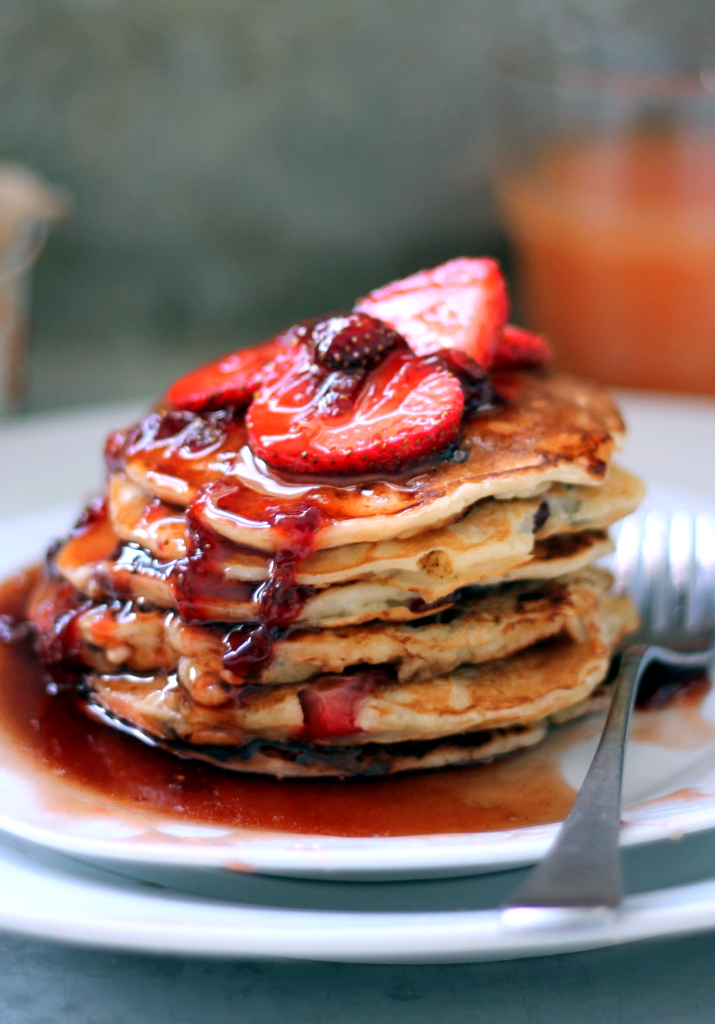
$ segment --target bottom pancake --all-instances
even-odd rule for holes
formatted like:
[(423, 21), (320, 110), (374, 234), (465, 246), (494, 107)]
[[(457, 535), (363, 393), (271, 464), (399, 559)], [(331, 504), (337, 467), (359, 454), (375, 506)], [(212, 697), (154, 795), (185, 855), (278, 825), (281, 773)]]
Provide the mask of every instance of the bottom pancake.
[(282, 779), (293, 778), (321, 778), (380, 777), (409, 771), (434, 769), (452, 766), (465, 766), (493, 760), (534, 746), (542, 741), (548, 730), (548, 723), (544, 721), (530, 725), (468, 733), (445, 740), (413, 741), (385, 745), (376, 743), (347, 747), (327, 747), (292, 741), (274, 742), (258, 738), (240, 746), (216, 747), (162, 739), (126, 722), (107, 712), (104, 708), (90, 698), (85, 708), (90, 716), (152, 746), (156, 747), (183, 759), (197, 760), (225, 770), (267, 775)]

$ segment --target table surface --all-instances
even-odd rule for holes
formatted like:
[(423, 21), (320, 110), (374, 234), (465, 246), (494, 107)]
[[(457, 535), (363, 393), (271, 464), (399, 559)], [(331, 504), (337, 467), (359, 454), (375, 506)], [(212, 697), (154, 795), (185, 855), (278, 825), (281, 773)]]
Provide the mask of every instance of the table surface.
[[(542, 1024), (644, 1024), (710, 1024), (715, 1014), (715, 935), (653, 942), (556, 957), (494, 963), (434, 966), (390, 966), (311, 963), (237, 962), (114, 953), (80, 949), (0, 933), (0, 1021), (4, 1024), (223, 1024), (314, 1024), (342, 1024), (438, 1021), (442, 1024)], [(101, 473), (100, 445), (104, 433), (134, 418), (138, 407), (123, 405), (40, 416), (0, 426), (0, 473), (7, 486), (0, 493), (0, 517), (34, 512), (50, 504), (80, 501), (100, 485)], [(662, 398), (630, 392), (620, 396), (631, 429), (624, 462), (642, 473), (650, 485), (685, 491), (715, 503), (715, 401)], [(713, 456), (703, 465), (701, 444), (696, 454), (690, 441), (706, 432)], [(668, 438), (654, 446), (652, 438), (666, 416), (671, 425)], [(36, 464), (40, 439), (43, 452), (42, 465)]]

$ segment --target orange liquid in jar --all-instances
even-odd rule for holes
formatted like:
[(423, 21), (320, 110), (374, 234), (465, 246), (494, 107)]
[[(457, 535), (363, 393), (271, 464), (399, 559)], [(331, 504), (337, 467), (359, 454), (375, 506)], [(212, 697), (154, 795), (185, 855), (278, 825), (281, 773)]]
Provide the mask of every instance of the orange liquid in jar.
[(715, 134), (662, 130), (577, 141), (547, 152), (526, 171), (504, 177), (497, 198), (507, 229), (515, 244), (524, 322), (550, 336), (562, 368), (612, 384), (715, 394)]

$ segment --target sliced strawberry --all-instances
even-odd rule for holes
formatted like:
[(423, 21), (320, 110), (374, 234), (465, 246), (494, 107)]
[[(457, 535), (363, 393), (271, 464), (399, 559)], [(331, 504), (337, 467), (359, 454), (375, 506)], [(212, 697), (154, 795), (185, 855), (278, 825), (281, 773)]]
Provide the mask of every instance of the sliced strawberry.
[(348, 736), (357, 730), (357, 716), (364, 700), (380, 683), (390, 683), (391, 677), (383, 668), (369, 668), (353, 675), (325, 675), (300, 690), (298, 696), (303, 711), (304, 723), (297, 739), (310, 741)]
[(312, 330), (310, 342), (314, 360), (327, 369), (338, 370), (373, 369), (393, 348), (406, 346), (406, 340), (382, 321), (364, 313), (352, 313), (347, 316), (334, 317), (316, 324)]
[(508, 295), (505, 281), (498, 263), (494, 259), (465, 257), (454, 259), (435, 268), (423, 271), (375, 290), (357, 303), (355, 309), (381, 319), (405, 337), (413, 350), (419, 355), (429, 355), (444, 347), (464, 350), (485, 369), (489, 369), (508, 315)]
[(263, 344), (231, 353), (192, 371), (174, 383), (167, 393), (167, 402), (172, 408), (196, 411), (212, 410), (229, 405), (247, 405), (260, 381), (262, 371), (282, 348), (279, 339), (271, 339)]
[(167, 395), (167, 402), (170, 407), (197, 412), (215, 410), (231, 405), (247, 406), (263, 378), (264, 372), (273, 359), (288, 346), (297, 341), (309, 338), (316, 319), (298, 322), (286, 331), (258, 345), (227, 354), (212, 362), (191, 372), (173, 384)]
[(491, 367), (496, 370), (505, 370), (521, 368), (527, 369), (545, 365), (552, 359), (553, 353), (548, 343), (544, 337), (520, 327), (507, 323), (498, 342)]
[(465, 414), (475, 414), (494, 410), (502, 404), (502, 400), (494, 388), (491, 376), (465, 351), (458, 349), (442, 349), (433, 355), (424, 358), (431, 363), (438, 363), (455, 375), (461, 385), (465, 403)]
[[(398, 470), (407, 463), (440, 452), (456, 441), (465, 403), (459, 380), (440, 363), (424, 361), (407, 348), (392, 349), (375, 369), (351, 372), (328, 370), (314, 363), (308, 345), (299, 342), (278, 355), (266, 372), (263, 383), (245, 415), (250, 449), (276, 469), (297, 473), (327, 474)], [(328, 400), (331, 394), (340, 394), (342, 401), (336, 405)]]

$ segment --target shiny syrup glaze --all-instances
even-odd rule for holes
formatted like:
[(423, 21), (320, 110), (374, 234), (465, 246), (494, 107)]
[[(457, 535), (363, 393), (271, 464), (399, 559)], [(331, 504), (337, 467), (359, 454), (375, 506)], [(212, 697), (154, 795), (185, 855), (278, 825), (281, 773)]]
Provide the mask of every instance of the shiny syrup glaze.
[[(27, 596), (38, 574), (29, 572), (0, 585), (0, 617), (6, 642), (0, 642), (0, 729), (8, 741), (36, 766), (110, 803), (151, 810), (183, 821), (299, 833), (358, 837), (492, 831), (546, 823), (564, 818), (575, 796), (556, 768), (554, 753), (540, 747), (494, 763), (369, 780), (283, 780), (230, 773), (198, 763), (180, 760), (88, 718), (81, 710), (72, 687), (61, 688), (54, 695), (46, 690), (47, 678), (22, 633), (13, 643), (13, 623), (21, 622)], [(708, 686), (702, 675), (671, 694), (669, 707), (697, 708)], [(657, 711), (643, 717), (659, 719)]]
[[(223, 568), (235, 551), (234, 546), (198, 521), (193, 505), (187, 512), (187, 552), (185, 556), (171, 562), (162, 562), (149, 557), (155, 572), (167, 580), (174, 595), (177, 610), (184, 621), (189, 622), (210, 620), (212, 616), (211, 602), (221, 601), (227, 603), (252, 603), (256, 595), (256, 585), (228, 579), (224, 576)], [(148, 554), (141, 548), (136, 548), (134, 557)]]
[[(235, 686), (251, 682), (272, 659), (276, 642), (288, 632), (301, 611), (310, 589), (296, 586), (296, 565), (310, 555), (322, 518), (320, 510), (310, 506), (290, 513), (277, 512), (271, 520), (282, 542), (270, 561), (268, 581), (257, 585), (233, 581), (224, 577), (223, 569), (236, 547), (205, 526), (195, 508), (202, 500), (200, 495), (187, 511), (187, 555), (171, 562), (160, 562), (138, 545), (117, 543), (103, 505), (103, 516), (85, 515), (60, 553), (61, 565), (86, 564), (88, 555), (102, 559), (111, 554), (113, 561), (93, 573), (105, 596), (118, 601), (132, 600), (130, 576), (138, 572), (159, 577), (169, 585), (183, 621), (216, 622), (215, 602), (242, 602), (256, 611), (250, 620), (229, 628), (217, 621), (215, 629), (222, 634), (224, 667), (230, 672)], [(299, 693), (305, 726), (294, 738), (303, 741), (345, 736), (355, 732), (357, 715), (365, 696), (375, 688), (386, 674), (384, 669), (374, 668), (322, 677)], [(46, 596), (44, 614), (32, 616), (41, 624), (40, 655), (56, 681), (69, 681), (81, 678), (82, 668), (76, 637), (77, 618), (90, 604), (67, 584), (61, 582)], [(431, 606), (415, 597), (409, 606), (414, 614), (427, 613), (446, 604), (443, 600)]]
[[(223, 476), (216, 477), (217, 466), (212, 463), (213, 479), (193, 480), (193, 496), (186, 509), (188, 542), (186, 556), (165, 567), (164, 574), (170, 577), (181, 616), (186, 620), (207, 619), (200, 606), (223, 589), (227, 598), (253, 599), (257, 605), (256, 621), (239, 627), (227, 634), (226, 667), (240, 677), (270, 660), (274, 637), (292, 623), (300, 613), (306, 596), (295, 583), (295, 565), (311, 555), (325, 516), (320, 504), (303, 494), (267, 496)], [(190, 475), (197, 462), (212, 456), (234, 456), (246, 442), (242, 420), (231, 411), (222, 410), (202, 416), (182, 411), (153, 412), (137, 427), (110, 435), (104, 452), (109, 471), (119, 469), (133, 452), (159, 453), (159, 473), (173, 476)], [(275, 538), (267, 581), (255, 588), (223, 579), (222, 567), (237, 548), (206, 524), (206, 509), (266, 524)], [(227, 463), (219, 463), (219, 468), (226, 469)]]
[(321, 509), (325, 521), (336, 522), (353, 517), (358, 507), (367, 506), (374, 501), (391, 509), (411, 505), (421, 480), (434, 463), (426, 461), (418, 478), (396, 476), (390, 481), (354, 476), (335, 479), (278, 477), (252, 456), (247, 446), (246, 430), (240, 415), (225, 412), (196, 414), (184, 411), (152, 412), (137, 426), (110, 434), (105, 447), (105, 460), (109, 472), (128, 469), (152, 491), (186, 507), (198, 501), (200, 509), (250, 527), (269, 525), (273, 514), (299, 512), (307, 503)]
[(92, 580), (101, 590), (102, 595), (111, 599), (130, 600), (134, 595), (132, 580), (137, 577), (160, 582), (168, 591), (164, 596), (176, 605), (185, 621), (209, 622), (226, 620), (219, 612), (222, 604), (252, 608), (258, 584), (228, 579), (223, 575), (223, 566), (236, 553), (236, 546), (198, 523), (184, 557), (165, 560), (157, 558), (137, 543), (121, 541), (110, 522), (91, 522), (74, 529), (67, 540), (49, 558), (50, 565), (63, 575), (70, 575), (80, 568), (91, 569)]
[[(288, 511), (274, 511), (268, 521), (282, 539), (269, 564), (268, 580), (259, 587), (255, 595), (258, 606), (257, 622), (240, 625), (224, 637), (225, 651), (222, 663), (236, 676), (246, 679), (269, 663), (273, 655), (274, 643), (299, 615), (305, 602), (305, 592), (296, 585), (295, 573), (296, 565), (312, 553), (316, 536), (322, 524), (322, 512), (319, 508), (308, 504)], [(354, 714), (351, 718), (349, 731), (354, 731)]]
[[(340, 490), (334, 486), (295, 487), (278, 484), (267, 490), (241, 484), (233, 473), (226, 473), (241, 436), (242, 426), (229, 411), (220, 411), (202, 417), (180, 412), (150, 414), (136, 429), (110, 437), (107, 448), (108, 468), (115, 469), (139, 452), (160, 456), (151, 471), (154, 477), (191, 478), (187, 514), (189, 544), (186, 556), (160, 568), (171, 580), (181, 615), (188, 620), (198, 616), (202, 602), (215, 596), (224, 541), (206, 527), (206, 508), (269, 527), (272, 535), (272, 558), (268, 582), (259, 586), (253, 595), (258, 608), (255, 621), (242, 624), (226, 633), (224, 662), (240, 681), (250, 681), (251, 675), (271, 659), (275, 640), (300, 614), (304, 597), (295, 584), (295, 565), (310, 555), (326, 519), (336, 520), (335, 508), (325, 509)], [(348, 734), (354, 730), (354, 710), (364, 683), (356, 678), (346, 689), (341, 683), (339, 704), (328, 698), (334, 688), (328, 687), (303, 707), (311, 738)], [(59, 681), (70, 678), (77, 661), (73, 628), (81, 605), (68, 594), (68, 608), (60, 607), (60, 615), (49, 632), (51, 649), (41, 651)], [(93, 535), (107, 533), (106, 510), (100, 515), (99, 508), (75, 529), (74, 541), (84, 545)], [(77, 714), (72, 690), (61, 690), (48, 705), (55, 710), (68, 702)], [(386, 484), (362, 482), (355, 485), (371, 502)], [(215, 786), (243, 786), (244, 780), (218, 772)], [(296, 782), (280, 785), (317, 787), (322, 799), (331, 782)], [(214, 768), (181, 765), (185, 773), (197, 771), (217, 774)], [(143, 748), (140, 755), (131, 741), (136, 757), (167, 757)], [(338, 792), (344, 793), (344, 786), (365, 787), (366, 782), (338, 783)], [(421, 786), (434, 784), (434, 775), (419, 776)], [(251, 780), (251, 785), (276, 786), (272, 780)], [(404, 779), (384, 780), (383, 785), (404, 786)], [(541, 806), (544, 802), (532, 792), (529, 806)], [(221, 581), (218, 585), (231, 587), (228, 597), (236, 598), (235, 585)], [(139, 547), (131, 557), (148, 557)], [(463, 831), (452, 823), (442, 831)], [(452, 780), (465, 769), (447, 773)], [(385, 832), (414, 832), (400, 827)], [(108, 740), (103, 730), (102, 742), (113, 743), (118, 737)], [(131, 545), (122, 546), (120, 560)], [(296, 831), (325, 831), (315, 827)], [(86, 780), (94, 777), (89, 765)], [(470, 822), (467, 831), (480, 827)], [(82, 759), (72, 757), (73, 767)], [(338, 826), (337, 834), (348, 834)], [(53, 751), (63, 746), (54, 742)]]

